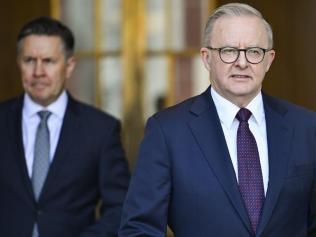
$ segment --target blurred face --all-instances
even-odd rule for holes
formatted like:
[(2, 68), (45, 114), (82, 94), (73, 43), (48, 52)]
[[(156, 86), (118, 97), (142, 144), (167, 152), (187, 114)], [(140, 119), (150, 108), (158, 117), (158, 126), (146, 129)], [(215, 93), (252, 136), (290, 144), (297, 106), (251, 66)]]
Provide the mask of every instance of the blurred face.
[[(219, 56), (219, 52), (215, 50), (210, 50), (206, 48), (201, 48), (201, 57), (206, 68), (210, 73), (212, 87), (222, 96), (230, 101), (240, 107), (245, 107), (260, 91), (262, 86), (262, 82), (266, 73), (269, 69), (275, 55), (275, 51), (272, 50), (265, 53), (263, 61), (258, 64), (252, 64), (246, 61), (244, 52), (240, 52), (239, 57), (236, 62), (229, 64), (222, 62)], [(263, 23), (258, 17), (250, 16), (224, 16), (215, 22), (210, 41), (209, 46), (213, 48), (230, 47), (234, 47), (240, 49), (245, 49), (251, 47), (258, 47), (268, 49), (268, 38), (266, 30)]]
[(56, 100), (64, 89), (66, 80), (71, 77), (71, 75), (75, 66), (75, 62), (73, 57), (66, 59), (64, 54), (62, 40), (57, 36), (47, 36), (31, 35), (24, 38), (18, 57), (18, 63), (21, 73), (22, 82), (25, 92), (37, 103), (43, 106), (47, 106)]

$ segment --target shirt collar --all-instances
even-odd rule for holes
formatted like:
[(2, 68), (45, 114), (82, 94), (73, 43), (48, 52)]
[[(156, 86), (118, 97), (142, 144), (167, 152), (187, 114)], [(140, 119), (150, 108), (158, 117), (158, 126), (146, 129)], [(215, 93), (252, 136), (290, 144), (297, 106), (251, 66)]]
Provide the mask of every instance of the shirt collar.
[(246, 106), (247, 109), (251, 111), (253, 116), (252, 116), (259, 126), (264, 122), (265, 118), (265, 117), (263, 102), (261, 90), (256, 97)]
[(43, 106), (39, 104), (32, 100), (30, 96), (26, 93), (24, 95), (23, 113), (25, 117), (30, 118), (36, 115), (39, 111), (43, 110), (47, 110), (61, 119), (63, 119), (66, 109), (68, 101), (68, 96), (67, 94), (64, 90), (59, 97), (52, 103), (46, 107)]
[[(234, 121), (236, 115), (240, 108), (231, 102), (220, 95), (211, 87), (211, 95), (213, 99), (219, 118), (221, 122), (226, 128), (230, 129)], [(265, 118), (264, 111), (262, 95), (261, 90), (256, 97), (245, 107), (250, 110), (253, 116), (250, 119), (253, 117), (255, 122), (260, 126), (262, 122), (263, 122)]]

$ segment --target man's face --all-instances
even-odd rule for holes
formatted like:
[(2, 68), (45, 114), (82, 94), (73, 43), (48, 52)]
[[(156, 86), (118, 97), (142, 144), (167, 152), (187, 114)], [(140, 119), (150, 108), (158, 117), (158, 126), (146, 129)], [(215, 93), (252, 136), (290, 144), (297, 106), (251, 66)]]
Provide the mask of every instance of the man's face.
[(43, 106), (47, 106), (56, 100), (64, 89), (66, 80), (70, 77), (75, 66), (75, 62), (73, 57), (71, 57), (66, 60), (61, 39), (56, 36), (48, 36), (30, 35), (23, 39), (21, 47), (18, 53), (18, 63), (21, 73), (22, 83), (25, 91), (34, 101)]
[[(266, 73), (269, 69), (275, 55), (275, 51), (272, 50), (267, 52), (262, 62), (258, 64), (252, 64), (246, 61), (244, 52), (241, 52), (237, 61), (231, 64), (227, 64), (221, 61), (218, 51), (205, 48), (201, 48), (201, 54), (204, 65), (210, 73), (212, 87), (222, 96), (240, 107), (244, 107), (258, 94), (261, 89), (263, 80)], [(215, 22), (211, 38), (209, 44), (212, 48), (233, 47), (240, 49), (245, 49), (251, 47), (258, 47), (268, 49), (268, 41), (267, 32), (261, 19), (254, 16), (224, 16)]]

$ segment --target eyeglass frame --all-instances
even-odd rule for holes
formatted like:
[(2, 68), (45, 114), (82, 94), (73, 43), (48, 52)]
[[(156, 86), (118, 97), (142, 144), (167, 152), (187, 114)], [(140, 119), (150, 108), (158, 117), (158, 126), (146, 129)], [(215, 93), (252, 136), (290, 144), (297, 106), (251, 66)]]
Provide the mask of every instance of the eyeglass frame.
[[(257, 64), (261, 63), (264, 59), (266, 52), (273, 50), (273, 48), (269, 49), (267, 49), (259, 47), (250, 47), (243, 49), (239, 49), (235, 47), (227, 47), (214, 48), (210, 46), (208, 46), (204, 47), (210, 50), (214, 50), (218, 51), (219, 56), (222, 62), (227, 64), (231, 64), (235, 63), (238, 59), (241, 51), (244, 52), (245, 56), (247, 62), (251, 64)], [(260, 61), (255, 63), (251, 62), (248, 60), (246, 52), (251, 49), (259, 49), (263, 51), (263, 55), (261, 60)], [(228, 48), (237, 50), (238, 54), (235, 60), (231, 62), (227, 62), (222, 59), (221, 52), (223, 49), (227, 49)]]

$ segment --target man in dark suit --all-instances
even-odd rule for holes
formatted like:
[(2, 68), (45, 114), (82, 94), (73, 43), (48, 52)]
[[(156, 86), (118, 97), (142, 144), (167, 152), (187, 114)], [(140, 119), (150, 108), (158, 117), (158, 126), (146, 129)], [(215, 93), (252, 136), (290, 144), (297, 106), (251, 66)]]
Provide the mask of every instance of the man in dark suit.
[[(120, 124), (116, 119), (92, 107), (76, 101), (65, 89), (65, 82), (71, 75), (75, 67), (75, 60), (73, 55), (74, 39), (70, 30), (60, 22), (47, 17), (40, 17), (24, 25), (19, 34), (17, 42), (17, 60), (25, 93), (19, 97), (0, 104), (0, 205), (0, 236), (13, 237), (94, 237), (117, 236), (117, 232), (121, 215), (121, 209), (129, 181), (129, 174), (127, 162), (120, 141)], [(96, 219), (96, 207), (100, 207), (100, 218)]]
[(210, 17), (206, 26), (201, 54), (204, 65), (210, 74), (211, 86), (202, 94), (187, 100), (182, 103), (154, 115), (148, 121), (144, 139), (141, 145), (138, 161), (123, 208), (121, 225), (119, 233), (120, 237), (144, 236), (159, 237), (165, 236), (168, 224), (177, 237), (252, 237), (307, 237), (316, 236), (316, 173), (315, 169), (316, 119), (315, 114), (297, 106), (269, 96), (261, 92), (262, 82), (274, 58), (272, 29), (257, 10), (246, 4), (231, 3), (218, 8)]

